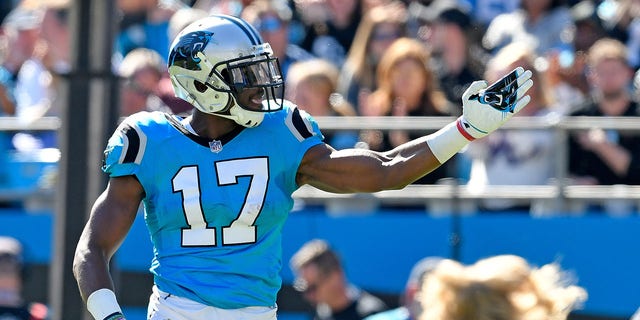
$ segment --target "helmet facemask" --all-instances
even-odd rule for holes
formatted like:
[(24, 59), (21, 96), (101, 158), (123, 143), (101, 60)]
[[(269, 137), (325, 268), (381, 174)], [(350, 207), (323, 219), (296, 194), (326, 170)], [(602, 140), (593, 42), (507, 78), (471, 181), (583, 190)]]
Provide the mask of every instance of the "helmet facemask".
[[(222, 89), (213, 87), (211, 89), (231, 94), (234, 98), (236, 104), (243, 109), (250, 112), (271, 112), (281, 110), (283, 103), (283, 99), (282, 95), (278, 96), (277, 91), (280, 87), (284, 88), (284, 83), (279, 64), (278, 59), (269, 55), (268, 53), (263, 53), (255, 57), (241, 57), (236, 59), (220, 62), (214, 66), (213, 71), (226, 84)], [(244, 105), (240, 101), (239, 96), (243, 90), (250, 88), (261, 88), (264, 93), (264, 102), (261, 110), (257, 110)]]

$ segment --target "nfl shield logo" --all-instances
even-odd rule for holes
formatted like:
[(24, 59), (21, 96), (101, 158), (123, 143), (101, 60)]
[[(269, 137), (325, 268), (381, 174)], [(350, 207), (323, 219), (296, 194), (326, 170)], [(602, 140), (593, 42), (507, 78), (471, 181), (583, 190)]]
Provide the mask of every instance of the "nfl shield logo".
[(217, 140), (212, 140), (214, 141), (209, 142), (210, 151), (216, 153), (220, 152), (221, 151), (223, 146), (222, 145), (221, 141)]

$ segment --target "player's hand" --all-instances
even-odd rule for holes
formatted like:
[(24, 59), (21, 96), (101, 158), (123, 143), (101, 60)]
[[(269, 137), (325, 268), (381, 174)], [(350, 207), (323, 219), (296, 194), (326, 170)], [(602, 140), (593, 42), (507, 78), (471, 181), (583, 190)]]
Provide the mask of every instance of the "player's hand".
[(474, 81), (464, 93), (462, 98), (463, 102), (463, 114), (458, 121), (458, 128), (469, 141), (483, 137), (497, 129), (509, 119), (523, 108), (529, 103), (530, 98), (526, 93), (532, 87), (533, 83), (531, 79), (532, 73), (529, 69), (525, 71), (522, 67), (518, 67), (494, 83), (489, 86), (486, 81)]

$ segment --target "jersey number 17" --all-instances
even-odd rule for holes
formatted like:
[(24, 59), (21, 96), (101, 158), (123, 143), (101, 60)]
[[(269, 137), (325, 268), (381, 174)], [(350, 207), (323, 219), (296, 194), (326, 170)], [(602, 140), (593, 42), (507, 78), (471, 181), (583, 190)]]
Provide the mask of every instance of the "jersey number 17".
[[(216, 162), (215, 167), (218, 185), (223, 186), (233, 185), (238, 183), (237, 177), (251, 177), (244, 203), (238, 215), (228, 226), (221, 227), (222, 245), (250, 244), (256, 242), (257, 234), (255, 223), (263, 206), (269, 178), (268, 160), (265, 156), (260, 158), (236, 159)], [(198, 166), (186, 166), (181, 168), (173, 178), (172, 183), (174, 192), (181, 192), (183, 209), (188, 227), (182, 229), (182, 246), (217, 246), (216, 227), (209, 227), (202, 209), (201, 198), (200, 180)]]

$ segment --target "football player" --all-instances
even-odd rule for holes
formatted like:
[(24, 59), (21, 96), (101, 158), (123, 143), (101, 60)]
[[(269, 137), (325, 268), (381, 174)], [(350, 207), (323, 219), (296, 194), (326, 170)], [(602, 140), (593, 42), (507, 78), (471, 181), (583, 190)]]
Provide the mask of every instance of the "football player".
[(154, 285), (148, 308), (148, 319), (257, 319), (276, 319), (276, 297), (281, 285), (281, 230), (293, 204), (292, 193), (301, 186), (307, 184), (326, 191), (339, 193), (368, 192), (402, 188), (441, 165), (472, 140), (483, 137), (499, 127), (529, 102), (526, 92), (532, 85), (531, 72), (518, 68), (491, 87), (484, 81), (472, 82), (463, 99), (464, 115), (440, 130), (385, 152), (356, 149), (336, 150), (326, 143), (314, 119), (274, 93), (284, 84), (279, 65), (268, 43), (264, 43), (256, 30), (246, 22), (233, 16), (213, 15), (194, 22), (183, 30), (172, 43), (168, 60), (169, 71), (176, 95), (194, 105), (193, 114), (184, 118), (158, 112), (141, 112), (126, 118), (110, 139), (105, 150), (103, 171), (110, 177), (107, 187), (96, 201), (76, 249), (74, 273), (90, 313), (97, 319), (124, 319), (114, 293), (107, 263), (124, 239), (142, 201), (145, 220), (155, 248), (150, 270), (154, 276)]

